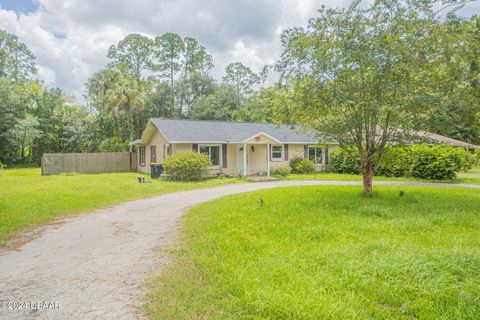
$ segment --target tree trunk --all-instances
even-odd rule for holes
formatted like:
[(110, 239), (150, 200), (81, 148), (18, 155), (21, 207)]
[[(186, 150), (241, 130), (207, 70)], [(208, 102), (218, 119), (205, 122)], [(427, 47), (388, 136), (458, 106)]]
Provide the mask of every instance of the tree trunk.
[(363, 181), (363, 189), (365, 194), (371, 194), (373, 190), (373, 178), (375, 174), (375, 172), (373, 166), (370, 161), (365, 162), (362, 167)]

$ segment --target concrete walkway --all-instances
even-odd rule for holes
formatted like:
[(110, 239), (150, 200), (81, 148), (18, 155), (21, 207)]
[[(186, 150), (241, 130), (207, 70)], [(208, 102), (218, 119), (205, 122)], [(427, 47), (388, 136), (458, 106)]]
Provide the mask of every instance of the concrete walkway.
[[(3, 250), (0, 254), (0, 298), (3, 302), (0, 306), (0, 319), (141, 319), (139, 311), (142, 298), (145, 293), (144, 280), (152, 269), (159, 270), (167, 261), (153, 249), (164, 247), (175, 233), (178, 219), (185, 210), (199, 203), (232, 194), (276, 187), (310, 185), (362, 185), (359, 181), (277, 181), (226, 185), (214, 188), (173, 193), (148, 199), (129, 202), (97, 211), (93, 213), (65, 219), (60, 223), (52, 224), (43, 228), (39, 236), (15, 250)], [(393, 185), (426, 186), (462, 188), (480, 188), (480, 185), (434, 184), (403, 182), (375, 182), (375, 185)], [(30, 301), (51, 303), (41, 307), (50, 307), (54, 309), (32, 311), (29, 305), (22, 304)], [(22, 303), (21, 305), (5, 305), (5, 301)], [(22, 308), (24, 310), (5, 310), (6, 307)]]

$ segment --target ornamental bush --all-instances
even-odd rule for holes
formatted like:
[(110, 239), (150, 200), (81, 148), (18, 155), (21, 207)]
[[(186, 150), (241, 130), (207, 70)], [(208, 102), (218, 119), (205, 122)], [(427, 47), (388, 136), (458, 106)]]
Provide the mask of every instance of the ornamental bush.
[(408, 176), (410, 171), (410, 156), (409, 147), (389, 147), (384, 155), (381, 163), (376, 173), (377, 174), (382, 176), (393, 177), (399, 177)]
[(211, 163), (207, 155), (199, 153), (191, 152), (183, 152), (177, 154), (173, 156), (167, 157), (164, 161), (164, 168), (167, 179), (175, 181), (196, 181), (200, 180), (205, 177), (208, 172), (208, 169)]
[(307, 174), (314, 173), (316, 170), (315, 165), (311, 160), (298, 157), (291, 159), (290, 161), (291, 173), (298, 174)]
[(355, 149), (348, 151), (341, 148), (336, 148), (331, 154), (330, 161), (328, 167), (328, 171), (339, 173), (358, 174), (360, 173), (360, 157), (358, 151)]
[[(473, 167), (476, 163), (476, 155), (471, 153), (465, 149), (442, 145), (431, 146), (422, 144), (418, 144), (410, 146), (392, 147), (387, 148), (385, 153), (376, 173), (377, 175), (398, 177), (407, 176), (412, 176), (417, 178), (435, 180), (454, 179), (458, 171), (467, 171)], [(360, 159), (356, 149), (350, 152), (344, 150), (339, 148), (332, 153), (329, 170), (338, 173), (360, 173), (359, 166)]]
[(409, 150), (411, 154), (410, 171), (411, 176), (418, 178), (434, 180), (451, 179), (456, 178), (456, 172), (460, 170), (460, 163), (454, 151), (452, 153), (452, 147), (440, 146), (412, 145)]
[(477, 155), (466, 150), (462, 148), (455, 148), (451, 147), (455, 157), (458, 166), (458, 170), (456, 171), (463, 171), (465, 172), (471, 169), (475, 166), (477, 165)]
[(281, 164), (276, 167), (274, 171), (274, 175), (284, 176), (288, 176), (291, 172), (292, 168), (287, 164)]

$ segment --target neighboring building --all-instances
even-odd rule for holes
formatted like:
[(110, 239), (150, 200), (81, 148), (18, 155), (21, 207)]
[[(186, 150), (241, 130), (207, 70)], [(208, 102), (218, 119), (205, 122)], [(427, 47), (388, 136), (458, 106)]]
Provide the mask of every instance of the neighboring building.
[(425, 141), (428, 143), (435, 144), (439, 144), (450, 145), (456, 147), (460, 147), (471, 150), (479, 148), (479, 146), (451, 138), (437, 134), (425, 131), (416, 131), (415, 130), (414, 135), (418, 137), (418, 139)]
[(136, 141), (138, 149), (138, 167), (141, 172), (150, 173), (150, 163), (162, 163), (166, 157), (183, 151), (192, 151), (208, 154), (213, 165), (210, 169), (212, 174), (218, 173), (247, 175), (266, 174), (273, 171), (277, 165), (288, 163), (292, 159), (296, 157), (308, 158), (315, 162), (318, 171), (323, 171), (328, 163), (329, 146), (319, 146), (319, 141), (309, 136), (300, 133), (296, 130), (286, 125), (277, 126), (270, 123), (229, 122), (219, 121), (181, 120), (165, 119), (151, 119), (143, 133), (141, 139)]
[[(329, 161), (331, 152), (336, 146), (332, 144), (326, 144), (311, 136), (300, 133), (298, 129), (287, 125), (279, 126), (269, 123), (229, 122), (224, 121), (160, 119), (156, 118), (150, 120), (140, 139), (134, 142), (138, 149), (137, 157), (139, 172), (150, 173), (150, 163), (162, 163), (166, 157), (180, 152), (189, 151), (204, 153), (208, 155), (213, 165), (210, 169), (212, 175), (218, 173), (248, 175), (269, 175), (279, 164), (288, 164), (290, 160), (297, 157), (308, 158), (315, 163), (318, 171), (324, 171)], [(417, 132), (416, 135), (421, 139), (430, 143), (440, 143), (469, 148), (476, 148), (476, 146), (443, 136), (426, 132)]]

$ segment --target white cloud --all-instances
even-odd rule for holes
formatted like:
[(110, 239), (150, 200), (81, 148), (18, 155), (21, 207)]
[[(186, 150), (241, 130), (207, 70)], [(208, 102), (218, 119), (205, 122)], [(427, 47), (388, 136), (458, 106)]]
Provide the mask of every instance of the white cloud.
[(55, 71), (54, 71), (48, 67), (41, 65), (37, 65), (38, 73), (38, 78), (42, 80), (47, 87), (51, 87), (56, 86), (56, 75)]
[[(266, 64), (270, 64), (276, 60), (281, 50), (279, 36), (282, 30), (295, 25), (304, 25), (308, 18), (315, 16), (319, 5), (324, 4), (328, 7), (346, 5), (348, 0), (325, 0), (321, 3), (313, 0), (239, 0), (235, 1), (213, 0), (196, 1), (190, 0), (36, 0), (40, 9), (31, 13), (18, 13), (0, 8), (0, 27), (16, 35), (27, 45), (37, 58), (39, 69), (38, 77), (50, 86), (59, 86), (79, 101), (83, 100), (83, 85), (89, 76), (107, 63), (106, 54), (109, 46), (116, 43), (129, 33), (136, 32), (151, 36), (160, 35), (166, 32), (176, 32), (183, 36), (194, 36), (214, 55), (215, 68), (213, 75), (220, 81), (225, 65), (237, 60), (258, 71)], [(477, 3), (464, 8), (468, 13), (480, 11)]]

